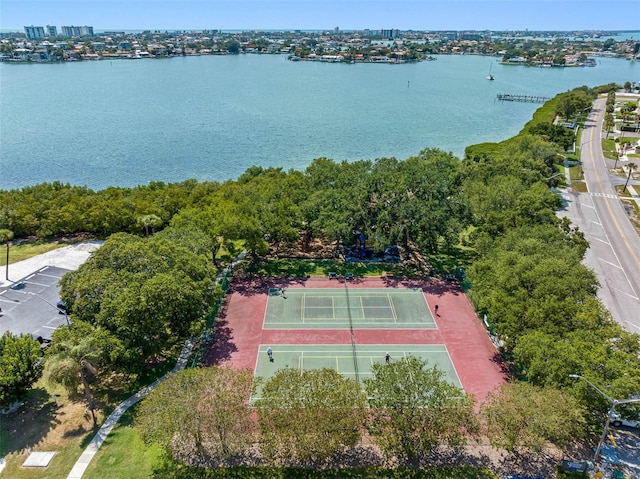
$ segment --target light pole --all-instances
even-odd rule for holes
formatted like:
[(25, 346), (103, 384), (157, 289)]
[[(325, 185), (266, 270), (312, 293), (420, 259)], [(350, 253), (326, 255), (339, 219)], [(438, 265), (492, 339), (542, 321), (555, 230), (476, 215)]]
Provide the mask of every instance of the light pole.
[(595, 451), (593, 462), (597, 463), (600, 452), (608, 431), (609, 425), (612, 417), (615, 412), (615, 407), (621, 404), (636, 403), (640, 403), (640, 399), (617, 400), (612, 398), (587, 379), (580, 375), (574, 374), (570, 374), (569, 377), (573, 379), (582, 379), (597, 391), (611, 403), (611, 405), (607, 413), (607, 418), (604, 426), (602, 435)]
[(36, 294), (32, 292), (25, 292), (26, 294), (31, 295), (37, 297), (49, 305), (56, 309), (59, 313), (63, 313), (65, 317), (66, 322), (69, 329), (71, 329), (71, 327), (68, 316), (67, 311), (55, 305), (54, 305), (47, 300)]

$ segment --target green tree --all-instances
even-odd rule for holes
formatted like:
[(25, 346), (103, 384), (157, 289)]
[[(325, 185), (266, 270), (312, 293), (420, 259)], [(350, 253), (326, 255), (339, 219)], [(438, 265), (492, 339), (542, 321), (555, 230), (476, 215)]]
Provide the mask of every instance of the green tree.
[(70, 395), (76, 394), (79, 385), (83, 385), (83, 391), (87, 406), (92, 415), (94, 425), (97, 424), (94, 401), (89, 382), (89, 376), (94, 375), (98, 372), (97, 368), (106, 362), (111, 350), (115, 347), (115, 343), (106, 331), (94, 328), (87, 324), (75, 320), (73, 329), (65, 328), (59, 328), (52, 334), (52, 344), (47, 351), (44, 367), (43, 375), (46, 381), (53, 384), (60, 384), (66, 388)]
[(583, 90), (575, 90), (561, 96), (557, 101), (556, 106), (556, 114), (561, 117), (568, 120), (571, 119), (582, 111), (587, 109), (592, 105), (593, 97)]
[(508, 349), (514, 347), (519, 337), (535, 329), (558, 337), (580, 328), (580, 322), (576, 319), (586, 306), (585, 300), (594, 296), (598, 284), (593, 273), (580, 263), (585, 250), (584, 242), (580, 235), (565, 231), (565, 227), (550, 224), (513, 229), (493, 244), (481, 260), (476, 261), (467, 271), (469, 279), (474, 284), (470, 295), (478, 310), (488, 313), (498, 333), (504, 340)]
[(238, 54), (240, 50), (240, 43), (236, 40), (230, 40), (225, 43), (224, 47), (226, 48), (229, 53), (234, 54)]
[(143, 239), (132, 235), (112, 235), (96, 253), (77, 270), (65, 276), (61, 282), (61, 295), (76, 318), (106, 330), (121, 342), (123, 347), (119, 351), (119, 357), (111, 356), (112, 365), (127, 371), (136, 372), (152, 355), (159, 354), (189, 334), (201, 331), (213, 301), (214, 292), (210, 286), (216, 273), (208, 258), (171, 241), (166, 237), (160, 236)]
[(155, 229), (159, 228), (163, 223), (162, 219), (158, 216), (154, 214), (149, 214), (151, 215), (146, 215), (139, 217), (137, 221), (140, 226), (145, 229), (145, 235), (148, 236), (150, 229), (152, 234), (155, 232)]
[(403, 460), (412, 460), (431, 453), (438, 445), (445, 444), (453, 446), (463, 446), (469, 438), (479, 430), (474, 411), (474, 399), (463, 391), (449, 383), (445, 378), (445, 373), (436, 366), (429, 367), (427, 361), (412, 356), (396, 360), (392, 360), (390, 364), (376, 363), (372, 366), (373, 376), (364, 380), (366, 392), (369, 398), (370, 412), (369, 424), (375, 442), (388, 457), (395, 456)]
[(606, 137), (607, 139), (614, 126), (614, 119), (612, 113), (606, 112), (604, 118), (604, 129), (605, 129), (607, 133)]
[(548, 442), (563, 450), (585, 435), (585, 422), (583, 409), (575, 398), (559, 390), (551, 388), (541, 389), (525, 383), (505, 383), (496, 390), (490, 393), (481, 410), (485, 431), (492, 446), (506, 450), (510, 453), (523, 452), (540, 452)]
[(299, 370), (288, 368), (280, 370), (262, 385), (260, 399), (256, 401), (256, 405), (261, 434), (261, 447), (264, 454), (277, 464), (306, 465), (322, 463), (336, 453), (354, 447), (360, 438), (363, 424), (366, 399), (356, 380), (345, 378), (332, 369)]
[(15, 335), (8, 331), (0, 337), (0, 409), (6, 407), (12, 403), (23, 398), (34, 382), (40, 377), (42, 369), (40, 363), (42, 352), (39, 342), (28, 335)]
[(228, 465), (245, 456), (256, 440), (256, 427), (248, 402), (252, 391), (253, 373), (249, 370), (235, 370), (228, 368), (211, 367), (213, 368), (187, 369), (171, 376), (161, 383), (142, 403), (137, 413), (135, 421), (145, 441), (159, 445), (176, 459), (193, 464)]

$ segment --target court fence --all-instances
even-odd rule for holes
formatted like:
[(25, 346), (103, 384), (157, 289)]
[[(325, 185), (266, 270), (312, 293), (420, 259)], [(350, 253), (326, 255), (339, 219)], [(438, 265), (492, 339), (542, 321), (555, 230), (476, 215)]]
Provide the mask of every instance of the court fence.
[(226, 298), (226, 294), (229, 288), (229, 282), (228, 277), (229, 271), (225, 270), (216, 280), (214, 284), (215, 289), (214, 296), (214, 302), (211, 311), (207, 318), (206, 325), (204, 331), (200, 336), (198, 342), (198, 346), (193, 355), (191, 360), (190, 367), (195, 367), (201, 364), (209, 348), (212, 337), (212, 329), (223, 305)]

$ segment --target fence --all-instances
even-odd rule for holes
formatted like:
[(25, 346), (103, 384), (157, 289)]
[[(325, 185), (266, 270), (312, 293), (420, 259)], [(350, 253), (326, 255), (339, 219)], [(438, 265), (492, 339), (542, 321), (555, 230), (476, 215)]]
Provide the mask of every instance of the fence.
[(200, 365), (209, 347), (210, 342), (212, 338), (212, 330), (215, 322), (224, 303), (229, 286), (228, 276), (228, 272), (226, 269), (222, 275), (217, 278), (215, 285), (216, 289), (214, 302), (210, 313), (207, 318), (205, 330), (200, 336), (197, 349), (193, 355), (190, 366), (192, 368)]

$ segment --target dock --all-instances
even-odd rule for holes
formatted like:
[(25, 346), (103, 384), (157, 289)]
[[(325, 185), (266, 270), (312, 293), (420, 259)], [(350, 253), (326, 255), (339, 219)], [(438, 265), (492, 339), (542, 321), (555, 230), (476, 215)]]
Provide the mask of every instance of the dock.
[(503, 94), (498, 94), (496, 98), (500, 101), (512, 101), (519, 102), (540, 103), (544, 103), (550, 99), (549, 97), (539, 96), (525, 95)]

